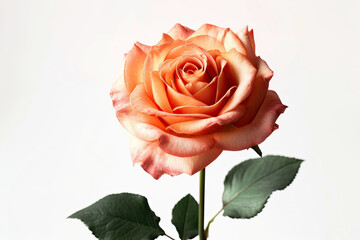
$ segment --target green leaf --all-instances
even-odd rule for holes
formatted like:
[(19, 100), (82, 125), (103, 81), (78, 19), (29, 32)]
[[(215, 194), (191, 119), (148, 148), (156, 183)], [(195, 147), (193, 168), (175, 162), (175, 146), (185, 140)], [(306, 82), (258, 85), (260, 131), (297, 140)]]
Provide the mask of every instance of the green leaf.
[(180, 238), (183, 240), (187, 239), (191, 239), (198, 235), (198, 204), (196, 200), (189, 194), (188, 194), (179, 201), (174, 207), (172, 213), (172, 223), (176, 228)]
[(225, 179), (224, 184), (223, 202), (224, 216), (228, 216), (232, 218), (250, 218), (256, 216), (264, 207), (267, 200), (273, 191), (282, 190), (292, 182), (295, 177), (302, 162), (302, 160), (280, 156), (271, 156), (271, 155), (263, 158), (251, 159), (243, 162), (231, 169)]
[(258, 145), (254, 145), (256, 146), (251, 147), (261, 158), (262, 156), (262, 152), (259, 146)]
[(164, 231), (160, 228), (159, 224), (160, 218), (151, 210), (145, 197), (139, 195), (128, 193), (122, 193), (107, 196), (93, 204), (73, 214), (68, 218), (75, 218), (79, 219), (86, 224), (91, 231), (98, 239), (103, 240), (152, 240), (156, 238), (160, 235), (165, 235)]

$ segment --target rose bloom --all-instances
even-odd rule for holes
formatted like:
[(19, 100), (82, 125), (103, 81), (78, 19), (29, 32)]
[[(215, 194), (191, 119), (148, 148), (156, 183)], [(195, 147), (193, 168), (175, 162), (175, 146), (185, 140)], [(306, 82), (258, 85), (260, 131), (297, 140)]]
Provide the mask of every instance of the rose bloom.
[(125, 56), (122, 76), (116, 81), (110, 93), (118, 120), (131, 134), (130, 149), (133, 162), (141, 165), (143, 169), (157, 179), (164, 174), (175, 175), (186, 173), (191, 175), (204, 168), (219, 156), (223, 150), (243, 150), (259, 144), (265, 140), (278, 126), (275, 122), (278, 117), (287, 108), (281, 102), (276, 92), (267, 89), (273, 73), (264, 60), (255, 55), (255, 45), (253, 31), (245, 27), (237, 33), (229, 29), (206, 24), (195, 31), (177, 23), (157, 44), (151, 47), (137, 42)]

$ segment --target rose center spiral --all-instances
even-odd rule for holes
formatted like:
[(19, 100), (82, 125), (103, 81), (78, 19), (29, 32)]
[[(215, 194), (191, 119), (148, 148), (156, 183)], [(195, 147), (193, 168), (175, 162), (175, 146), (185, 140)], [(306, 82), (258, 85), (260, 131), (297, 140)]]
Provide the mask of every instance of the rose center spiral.
[(207, 62), (206, 56), (202, 54), (198, 55), (185, 55), (181, 56), (178, 58), (177, 69), (177, 76), (186, 84), (196, 82), (203, 82), (208, 83), (209, 79), (206, 74)]

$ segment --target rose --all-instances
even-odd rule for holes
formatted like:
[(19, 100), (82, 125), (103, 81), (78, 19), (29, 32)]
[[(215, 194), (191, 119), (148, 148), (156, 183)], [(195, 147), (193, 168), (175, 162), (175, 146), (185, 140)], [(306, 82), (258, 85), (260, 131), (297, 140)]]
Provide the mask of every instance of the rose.
[(110, 93), (118, 120), (131, 133), (130, 150), (132, 159), (157, 180), (163, 174), (175, 175), (183, 173), (194, 174), (205, 167), (218, 157), (223, 150), (243, 150), (259, 144), (265, 140), (278, 126), (275, 122), (278, 117), (286, 108), (274, 91), (268, 90), (268, 85), (273, 73), (264, 60), (256, 56), (253, 32), (246, 27), (236, 34), (230, 30), (207, 24), (194, 31), (177, 23), (156, 45), (150, 47), (137, 42), (125, 56), (123, 74), (115, 83)]

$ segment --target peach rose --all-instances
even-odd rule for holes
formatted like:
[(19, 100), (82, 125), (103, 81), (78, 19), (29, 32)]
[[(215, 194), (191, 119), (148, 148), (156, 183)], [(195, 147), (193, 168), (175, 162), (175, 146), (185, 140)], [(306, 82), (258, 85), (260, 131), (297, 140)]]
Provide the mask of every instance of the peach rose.
[(125, 56), (123, 74), (115, 83), (110, 93), (118, 120), (131, 134), (130, 151), (134, 163), (138, 163), (157, 180), (163, 174), (175, 175), (186, 173), (191, 175), (204, 168), (219, 156), (223, 150), (242, 150), (260, 144), (278, 127), (275, 121), (286, 108), (274, 91), (268, 90), (268, 85), (273, 73), (264, 60), (256, 56), (253, 31), (245, 27), (236, 34), (229, 29), (206, 24), (194, 31), (177, 23), (167, 34), (164, 33), (160, 43), (150, 47), (137, 42)]

